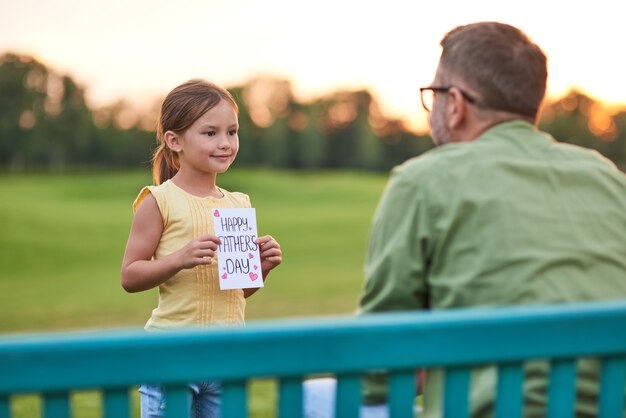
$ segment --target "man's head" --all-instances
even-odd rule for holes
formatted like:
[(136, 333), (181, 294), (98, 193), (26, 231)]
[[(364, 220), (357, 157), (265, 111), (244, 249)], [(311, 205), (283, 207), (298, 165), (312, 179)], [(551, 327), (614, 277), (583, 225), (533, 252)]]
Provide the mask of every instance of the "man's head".
[(458, 27), (447, 33), (440, 43), (443, 48), (435, 79), (432, 86), (447, 88), (436, 93), (430, 120), (433, 138), (437, 144), (449, 142), (471, 141), (489, 127), (506, 120), (523, 119), (535, 122), (546, 90), (547, 70), (546, 56), (539, 47), (517, 28), (497, 22), (481, 22)]

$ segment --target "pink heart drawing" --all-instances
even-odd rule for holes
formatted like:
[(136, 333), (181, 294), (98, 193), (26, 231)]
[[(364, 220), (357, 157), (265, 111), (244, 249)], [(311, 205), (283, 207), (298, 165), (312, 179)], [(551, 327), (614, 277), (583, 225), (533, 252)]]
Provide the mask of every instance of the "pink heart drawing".
[(258, 277), (258, 275), (252, 272), (251, 273), (250, 271), (249, 276), (252, 281), (255, 281)]
[(221, 279), (226, 279), (227, 278), (227, 274), (225, 272), (221, 277), (223, 278)]
[(257, 270), (258, 268), (258, 266), (257, 265), (253, 265), (254, 270)]
[(220, 215), (219, 211), (216, 209), (213, 214), (215, 217), (219, 217)]
[(249, 259), (251, 259), (255, 256), (251, 253), (248, 254)]

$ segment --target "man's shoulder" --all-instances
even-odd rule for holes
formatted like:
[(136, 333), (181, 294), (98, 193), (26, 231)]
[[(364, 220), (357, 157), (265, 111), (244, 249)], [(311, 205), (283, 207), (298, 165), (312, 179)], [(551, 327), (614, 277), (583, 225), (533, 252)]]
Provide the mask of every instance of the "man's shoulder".
[(599, 152), (599, 151), (573, 144), (562, 142), (555, 142), (552, 147), (561, 154), (569, 159), (576, 160), (581, 162), (598, 163), (615, 167), (614, 163)]
[(456, 143), (454, 144), (447, 144), (430, 150), (418, 156), (411, 158), (395, 168), (394, 171), (399, 174), (408, 175), (412, 178), (419, 179), (424, 174), (436, 173), (441, 174), (449, 171), (458, 166), (459, 162), (464, 161), (474, 152), (467, 144)]

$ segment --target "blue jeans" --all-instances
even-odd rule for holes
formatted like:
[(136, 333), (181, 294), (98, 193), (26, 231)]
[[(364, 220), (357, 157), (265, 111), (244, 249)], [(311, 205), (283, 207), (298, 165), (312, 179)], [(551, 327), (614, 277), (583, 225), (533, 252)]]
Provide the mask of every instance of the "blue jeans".
[[(317, 378), (304, 381), (303, 386), (304, 418), (335, 418), (335, 408), (337, 385), (337, 381), (333, 378)], [(359, 418), (389, 418), (388, 404), (381, 404), (379, 405), (360, 405)], [(417, 414), (419, 408), (415, 407), (414, 412)]]
[[(206, 382), (189, 384), (191, 403), (190, 418), (220, 418), (221, 394), (221, 385), (217, 382), (211, 380)], [(141, 403), (141, 418), (162, 418), (167, 416), (166, 412), (165, 391), (163, 387), (159, 385), (141, 385), (139, 388)]]
[[(303, 384), (304, 418), (335, 418), (335, 406), (337, 383), (335, 379), (331, 378), (318, 378), (305, 381)], [(362, 405), (360, 409), (359, 418), (389, 418), (388, 407), (385, 403), (385, 405)]]

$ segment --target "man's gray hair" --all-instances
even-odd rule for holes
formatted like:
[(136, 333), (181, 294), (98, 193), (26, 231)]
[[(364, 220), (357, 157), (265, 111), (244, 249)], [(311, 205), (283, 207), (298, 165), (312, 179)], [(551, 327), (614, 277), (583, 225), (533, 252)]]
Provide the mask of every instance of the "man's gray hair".
[(487, 108), (518, 114), (535, 119), (546, 91), (547, 71), (547, 60), (543, 51), (520, 30), (512, 26), (496, 22), (481, 22), (457, 27), (445, 35), (441, 42), (443, 49), (440, 61), (440, 67), (446, 76), (452, 78), (458, 77), (480, 96), (476, 99)]

